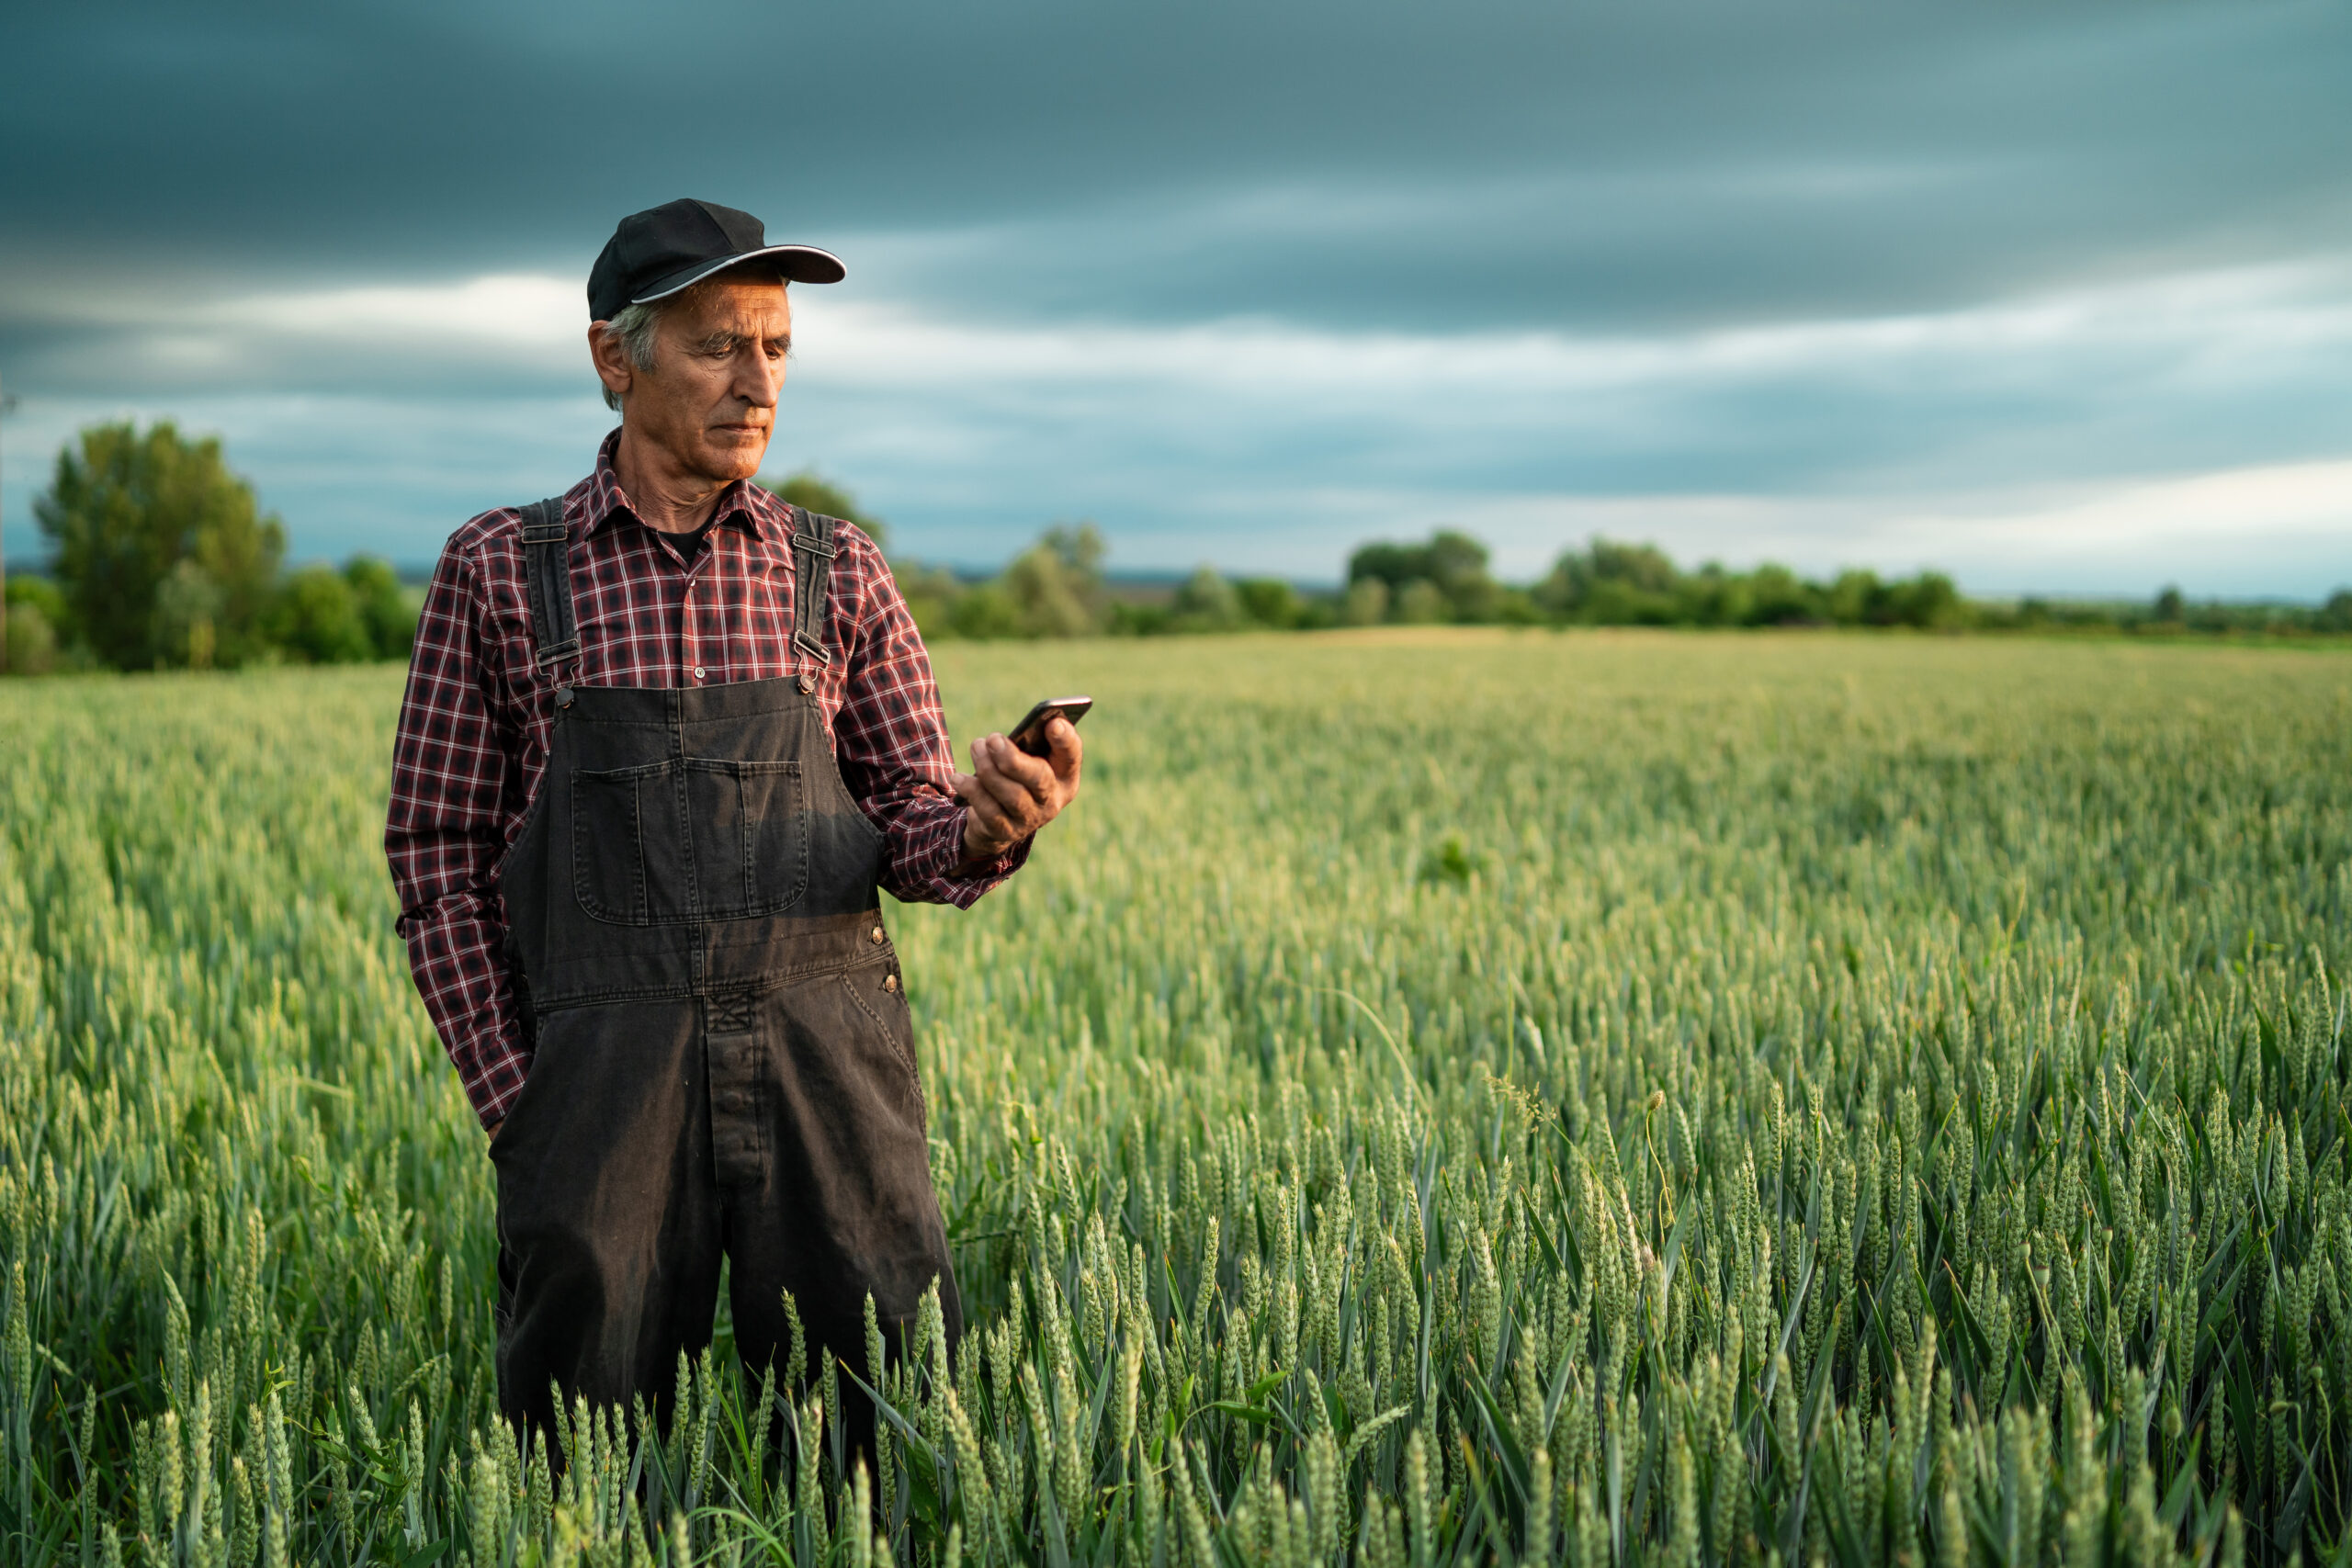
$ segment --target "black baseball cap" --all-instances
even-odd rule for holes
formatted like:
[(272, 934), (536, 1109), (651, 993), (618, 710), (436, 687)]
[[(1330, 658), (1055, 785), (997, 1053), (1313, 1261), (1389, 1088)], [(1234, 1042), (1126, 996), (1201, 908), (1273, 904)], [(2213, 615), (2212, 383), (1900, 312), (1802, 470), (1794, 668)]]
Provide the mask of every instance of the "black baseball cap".
[(786, 280), (818, 284), (839, 282), (846, 274), (842, 262), (827, 251), (808, 245), (766, 243), (763, 222), (747, 212), (706, 201), (680, 198), (622, 219), (593, 266), (586, 288), (592, 321), (611, 321), (629, 305), (646, 303), (682, 290), (718, 272), (754, 260), (763, 261)]

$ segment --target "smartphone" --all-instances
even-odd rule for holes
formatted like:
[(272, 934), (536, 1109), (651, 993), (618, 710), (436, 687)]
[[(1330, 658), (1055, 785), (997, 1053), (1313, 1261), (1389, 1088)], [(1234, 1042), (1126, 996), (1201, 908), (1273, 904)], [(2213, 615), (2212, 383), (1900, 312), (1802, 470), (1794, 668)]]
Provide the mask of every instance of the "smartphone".
[(1058, 714), (1073, 725), (1080, 721), (1091, 706), (1091, 697), (1080, 695), (1045, 700), (1035, 705), (1007, 736), (1014, 746), (1027, 754), (1040, 758), (1050, 756), (1050, 748), (1046, 737), (1046, 728), (1052, 717)]

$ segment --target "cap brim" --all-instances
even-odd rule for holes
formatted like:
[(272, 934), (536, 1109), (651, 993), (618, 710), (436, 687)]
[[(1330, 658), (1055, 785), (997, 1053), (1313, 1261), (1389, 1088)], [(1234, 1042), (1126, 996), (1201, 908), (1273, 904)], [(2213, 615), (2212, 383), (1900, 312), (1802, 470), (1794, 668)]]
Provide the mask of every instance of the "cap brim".
[(788, 281), (814, 284), (831, 284), (845, 277), (845, 266), (833, 254), (813, 246), (786, 244), (768, 246), (709, 262), (701, 262), (654, 280), (645, 290), (632, 297), (630, 304), (644, 304), (673, 295), (718, 273), (753, 262), (767, 262)]

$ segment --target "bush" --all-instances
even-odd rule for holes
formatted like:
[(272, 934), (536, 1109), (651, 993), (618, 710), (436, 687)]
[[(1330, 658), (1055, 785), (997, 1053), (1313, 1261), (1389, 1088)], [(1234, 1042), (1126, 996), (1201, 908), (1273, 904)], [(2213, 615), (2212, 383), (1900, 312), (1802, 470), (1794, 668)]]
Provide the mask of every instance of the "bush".
[(1453, 606), (1442, 586), (1428, 578), (1414, 578), (1404, 583), (1393, 599), (1390, 618), (1398, 623), (1409, 625), (1428, 625), (1442, 624), (1453, 619)]
[(1106, 630), (1113, 636), (1128, 637), (1153, 637), (1168, 635), (1175, 630), (1171, 610), (1165, 604), (1117, 601), (1112, 604)]
[(197, 670), (212, 669), (220, 650), (219, 628), (226, 607), (226, 591), (192, 558), (176, 562), (157, 591), (152, 619), (154, 652), (158, 663), (169, 663)]
[(52, 581), (23, 574), (7, 578), (0, 592), (6, 608), (6, 673), (26, 675), (45, 674), (57, 667), (61, 649), (70, 641), (69, 611), (63, 595)]
[(38, 675), (49, 673), (56, 666), (57, 637), (53, 626), (39, 604), (28, 602), (9, 604), (6, 614), (6, 673), (17, 675)]
[(1021, 608), (998, 583), (990, 582), (967, 589), (956, 600), (949, 613), (949, 626), (956, 636), (984, 639), (1015, 637), (1026, 635)]
[(927, 638), (956, 635), (952, 623), (955, 607), (967, 590), (950, 570), (912, 561), (890, 562), (894, 581), (921, 634)]
[(1211, 566), (1204, 564), (1177, 591), (1171, 605), (1171, 626), (1178, 630), (1205, 632), (1239, 630), (1248, 620), (1239, 596), (1231, 583)]
[(1242, 612), (1254, 625), (1273, 629), (1288, 629), (1299, 626), (1306, 617), (1306, 605), (1290, 582), (1273, 578), (1243, 579), (1233, 586)]
[(343, 575), (355, 599), (375, 658), (405, 660), (411, 653), (418, 617), (390, 566), (379, 558), (357, 555), (345, 564)]
[(1584, 550), (1565, 552), (1532, 594), (1538, 606), (1556, 619), (1598, 624), (1635, 624), (1670, 619), (1679, 574), (1670, 559), (1655, 547), (1624, 545), (1596, 538)]
[(1013, 561), (999, 581), (999, 590), (1012, 604), (1018, 634), (1038, 637), (1079, 637), (1100, 631), (1108, 618), (1109, 601), (1100, 568), (1106, 547), (1094, 524), (1051, 527), (1034, 547)]
[(285, 582), (273, 619), (274, 638), (292, 655), (313, 663), (361, 662), (375, 657), (376, 648), (362, 604), (348, 578), (323, 565), (311, 565), (297, 571)]
[(1427, 623), (1449, 621), (1477, 622), (1492, 619), (1500, 590), (1488, 574), (1487, 547), (1458, 530), (1440, 529), (1425, 543), (1412, 546), (1380, 541), (1359, 548), (1349, 558), (1348, 577), (1351, 591), (1357, 583), (1375, 580), (1385, 586), (1387, 609), (1394, 619)]

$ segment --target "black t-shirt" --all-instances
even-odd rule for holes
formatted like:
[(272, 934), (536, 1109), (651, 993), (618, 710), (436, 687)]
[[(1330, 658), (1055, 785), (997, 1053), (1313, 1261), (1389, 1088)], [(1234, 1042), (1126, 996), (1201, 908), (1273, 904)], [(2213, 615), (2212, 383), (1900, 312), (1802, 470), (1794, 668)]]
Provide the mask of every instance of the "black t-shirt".
[[(690, 564), (697, 560), (718, 520), (714, 516), (694, 528), (684, 532), (653, 531), (663, 535), (684, 560)], [(651, 530), (651, 525), (643, 525)]]

